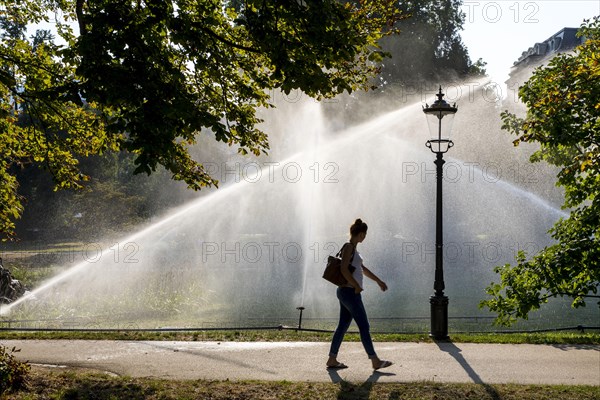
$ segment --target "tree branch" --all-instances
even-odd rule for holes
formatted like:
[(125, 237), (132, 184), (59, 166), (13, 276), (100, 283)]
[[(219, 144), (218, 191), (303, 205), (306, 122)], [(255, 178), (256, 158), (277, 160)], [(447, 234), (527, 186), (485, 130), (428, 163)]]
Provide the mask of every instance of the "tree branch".
[(219, 35), (206, 27), (200, 26), (199, 29), (210, 36), (232, 47), (242, 50), (254, 53), (259, 54), (262, 52), (256, 49), (235, 43)]
[(553, 293), (547, 294), (548, 295), (542, 297), (540, 300), (546, 300), (552, 297), (561, 296), (565, 296), (573, 298), (579, 297), (586, 298), (600, 298), (600, 296), (596, 295), (584, 295), (572, 293), (560, 292), (555, 292), (557, 293)]
[(77, 0), (76, 3), (76, 13), (79, 26), (80, 35), (87, 33), (87, 27), (85, 23), (85, 16), (83, 12), (83, 7), (86, 0)]

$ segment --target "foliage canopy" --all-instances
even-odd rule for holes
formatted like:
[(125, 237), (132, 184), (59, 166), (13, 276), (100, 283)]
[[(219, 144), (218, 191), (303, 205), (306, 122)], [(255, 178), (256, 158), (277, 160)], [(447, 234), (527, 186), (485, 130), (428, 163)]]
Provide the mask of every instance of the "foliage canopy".
[[(275, 88), (288, 92), (298, 89), (317, 99), (331, 97), (343, 92), (370, 88), (369, 80), (378, 71), (377, 62), (387, 55), (377, 45), (381, 36), (395, 32), (392, 25), (402, 16), (392, 0), (362, 0), (343, 3), (333, 0), (274, 1), (158, 0), (121, 1), (117, 0), (20, 0), (3, 5), (0, 10), (0, 228), (3, 238), (14, 233), (14, 221), (24, 212), (14, 171), (33, 163), (50, 171), (57, 188), (78, 188), (89, 178), (80, 169), (79, 158), (112, 150), (125, 150), (135, 155), (136, 173), (152, 173), (161, 164), (177, 179), (194, 189), (218, 183), (187, 151), (201, 132), (211, 131), (217, 140), (239, 148), (239, 152), (259, 154), (268, 150), (267, 134), (258, 128), (257, 108), (270, 107), (269, 92)], [(63, 44), (55, 44), (51, 32), (39, 30), (34, 37), (26, 38), (26, 25), (52, 21)]]
[(465, 15), (461, 10), (462, 0), (439, 1), (435, 0), (412, 0), (399, 2), (397, 6), (403, 14), (409, 16), (396, 22), (395, 26), (401, 31), (400, 35), (384, 37), (381, 42), (383, 47), (394, 55), (392, 59), (384, 61), (382, 71), (382, 79), (391, 83), (412, 83), (424, 80), (455, 79), (471, 75), (485, 75), (485, 63), (481, 59), (473, 63), (459, 33), (463, 27)]

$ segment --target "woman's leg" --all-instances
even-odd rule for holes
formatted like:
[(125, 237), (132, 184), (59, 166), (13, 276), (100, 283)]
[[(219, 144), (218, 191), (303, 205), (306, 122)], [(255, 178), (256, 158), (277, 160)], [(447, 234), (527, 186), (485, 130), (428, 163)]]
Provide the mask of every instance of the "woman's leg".
[(353, 298), (351, 307), (347, 306), (350, 310), (354, 319), (358, 326), (362, 343), (368, 355), (372, 362), (373, 367), (376, 371), (381, 368), (385, 368), (394, 364), (389, 361), (384, 361), (380, 359), (375, 352), (370, 332), (370, 326), (364, 305), (360, 294), (354, 294), (355, 297)]
[(345, 291), (342, 295), (340, 301), (346, 309), (350, 312), (351, 316), (355, 321), (359, 329), (361, 341), (370, 359), (378, 359), (375, 351), (370, 333), (370, 327), (366, 311), (363, 304), (361, 295), (355, 293), (353, 289), (350, 291)]
[(350, 325), (352, 320), (352, 316), (350, 312), (343, 303), (342, 301), (344, 288), (337, 288), (337, 296), (340, 301), (340, 312), (338, 325), (334, 334), (331, 345), (329, 354), (330, 358), (336, 358), (340, 347), (346, 332)]

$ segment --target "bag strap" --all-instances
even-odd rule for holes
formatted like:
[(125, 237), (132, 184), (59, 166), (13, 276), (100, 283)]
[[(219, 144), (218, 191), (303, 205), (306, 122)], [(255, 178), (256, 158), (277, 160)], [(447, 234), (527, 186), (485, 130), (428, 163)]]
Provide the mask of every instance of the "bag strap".
[[(345, 246), (349, 244), (351, 245), (351, 243), (349, 241), (342, 246), (336, 255), (336, 257), (342, 258), (341, 257), (342, 253)], [(353, 245), (353, 249), (351, 257), (350, 264), (352, 263), (355, 253), (356, 249)]]

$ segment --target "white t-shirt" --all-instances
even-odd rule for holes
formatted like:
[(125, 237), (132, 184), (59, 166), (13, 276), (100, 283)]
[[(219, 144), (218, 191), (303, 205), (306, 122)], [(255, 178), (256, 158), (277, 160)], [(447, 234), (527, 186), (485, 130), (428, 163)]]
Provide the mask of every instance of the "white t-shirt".
[(353, 259), (352, 259), (350, 264), (356, 268), (352, 274), (354, 278), (362, 289), (363, 287), (363, 272), (362, 268), (363, 260), (360, 254), (357, 250), (355, 250)]

